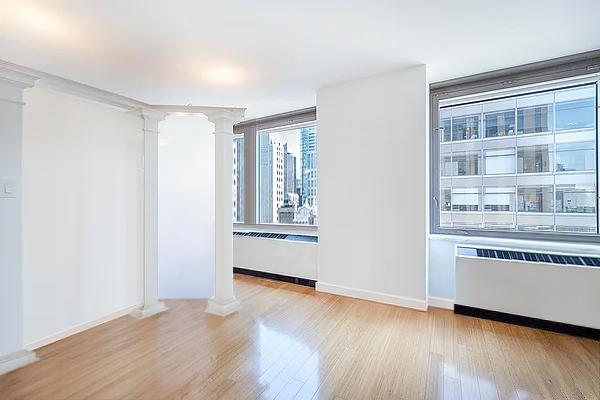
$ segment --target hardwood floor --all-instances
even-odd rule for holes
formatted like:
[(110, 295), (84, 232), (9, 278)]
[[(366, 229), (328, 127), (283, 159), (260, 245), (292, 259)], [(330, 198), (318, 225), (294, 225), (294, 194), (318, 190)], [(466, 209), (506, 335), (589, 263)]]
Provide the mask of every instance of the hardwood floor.
[(224, 319), (204, 314), (206, 301), (196, 300), (167, 301), (169, 312), (144, 320), (124, 317), (36, 350), (41, 361), (0, 377), (0, 399), (376, 399), (600, 399), (600, 342), (456, 315), (447, 310), (431, 309), (428, 313), (314, 292), (312, 288), (236, 275), (235, 288), (243, 307), (242, 312)]

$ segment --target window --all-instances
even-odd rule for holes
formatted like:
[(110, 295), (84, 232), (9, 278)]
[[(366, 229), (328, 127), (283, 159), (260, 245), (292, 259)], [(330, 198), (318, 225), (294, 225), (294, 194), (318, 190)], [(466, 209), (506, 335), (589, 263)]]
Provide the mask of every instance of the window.
[(233, 198), (233, 222), (244, 222), (244, 193), (245, 195), (244, 186), (244, 136), (243, 135), (235, 135), (233, 141), (233, 190), (232, 194)]
[(436, 205), (433, 231), (447, 233), (475, 230), (481, 233), (487, 231), (520, 233), (598, 235), (597, 193), (598, 177), (598, 132), (597, 125), (598, 83), (590, 80), (586, 83), (556, 85), (540, 89), (513, 89), (509, 95), (502, 93), (495, 98), (493, 94), (477, 93), (476, 100), (449, 99), (436, 101), (438, 135), (434, 136), (437, 156), (431, 161), (437, 163), (435, 181), (434, 201)]
[(298, 127), (283, 127), (257, 132), (258, 150), (258, 201), (258, 223), (317, 225), (317, 201), (316, 126), (312, 124)]
[(274, 232), (295, 232), (316, 231), (318, 199), (317, 187), (318, 177), (317, 168), (316, 107), (304, 109), (240, 122), (234, 126), (234, 186), (233, 190), (234, 204), (234, 222), (245, 225), (248, 229), (261, 229), (256, 225), (283, 225), (279, 227), (263, 227)]

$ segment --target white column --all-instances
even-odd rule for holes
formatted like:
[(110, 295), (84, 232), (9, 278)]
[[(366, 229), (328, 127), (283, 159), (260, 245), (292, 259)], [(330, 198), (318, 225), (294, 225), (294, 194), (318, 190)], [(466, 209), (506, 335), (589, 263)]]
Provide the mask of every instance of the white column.
[(232, 214), (233, 202), (232, 198), (233, 176), (233, 126), (236, 121), (235, 115), (229, 111), (223, 110), (207, 114), (208, 119), (215, 125), (215, 250), (215, 295), (209, 300), (206, 312), (221, 316), (226, 316), (240, 309), (240, 304), (233, 293), (233, 229)]
[(141, 115), (144, 122), (143, 132), (144, 136), (144, 267), (143, 306), (131, 314), (135, 317), (141, 319), (164, 311), (168, 309), (158, 298), (159, 294), (158, 267), (158, 203), (159, 131), (158, 124), (165, 118), (165, 113), (149, 110), (142, 110)]
[(0, 375), (21, 367), (37, 360), (35, 353), (23, 349), (23, 300), (22, 223), (22, 170), (23, 104), (23, 89), (32, 87), (38, 78), (0, 67)]

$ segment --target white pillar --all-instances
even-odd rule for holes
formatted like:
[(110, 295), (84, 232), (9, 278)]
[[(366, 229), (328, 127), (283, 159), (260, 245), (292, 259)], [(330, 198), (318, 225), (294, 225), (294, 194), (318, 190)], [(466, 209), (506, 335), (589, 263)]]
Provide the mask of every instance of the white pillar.
[(23, 349), (23, 298), (22, 223), (22, 170), (23, 104), (23, 89), (32, 87), (38, 78), (0, 67), (0, 375), (21, 367), (37, 360), (35, 353)]
[(233, 176), (233, 126), (236, 121), (235, 115), (229, 111), (223, 110), (207, 114), (208, 119), (215, 125), (215, 250), (215, 295), (209, 300), (206, 312), (221, 316), (226, 316), (240, 309), (240, 304), (233, 294), (233, 229), (232, 214), (233, 202), (232, 198)]
[(159, 130), (158, 125), (165, 117), (165, 113), (149, 110), (142, 110), (141, 115), (144, 122), (143, 132), (144, 136), (144, 268), (143, 305), (139, 310), (135, 310), (131, 315), (141, 319), (164, 311), (168, 309), (158, 298), (159, 294), (158, 267), (158, 194), (159, 142)]

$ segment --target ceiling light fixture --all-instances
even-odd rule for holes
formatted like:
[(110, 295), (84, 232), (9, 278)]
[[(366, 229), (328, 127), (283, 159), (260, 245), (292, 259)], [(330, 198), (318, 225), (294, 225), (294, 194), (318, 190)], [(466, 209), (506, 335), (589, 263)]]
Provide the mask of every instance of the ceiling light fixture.
[(220, 85), (233, 85), (237, 84), (241, 82), (243, 78), (243, 74), (241, 70), (237, 68), (225, 65), (216, 66), (207, 68), (205, 75), (207, 80), (212, 83)]

